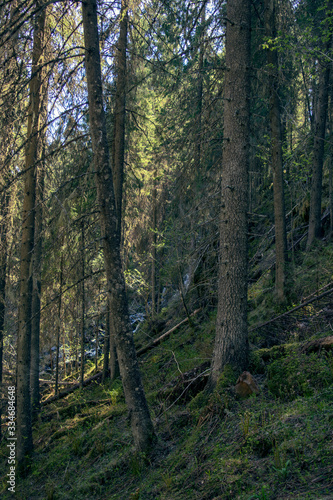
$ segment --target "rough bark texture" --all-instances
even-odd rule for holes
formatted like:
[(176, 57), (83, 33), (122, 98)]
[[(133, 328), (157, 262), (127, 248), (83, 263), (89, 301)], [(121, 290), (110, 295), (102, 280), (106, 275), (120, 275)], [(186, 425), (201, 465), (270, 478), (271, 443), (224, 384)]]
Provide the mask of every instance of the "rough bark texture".
[[(30, 83), (30, 99), (27, 132), (28, 140), (26, 150), (24, 194), (22, 214), (22, 238), (21, 245), (19, 323), (17, 353), (17, 459), (19, 464), (24, 465), (25, 456), (30, 454), (33, 448), (31, 416), (30, 385), (31, 326), (32, 296), (32, 274), (31, 269), (34, 240), (36, 181), (36, 167), (40, 124), (40, 95), (42, 79), (41, 70), (43, 62), (43, 42), (46, 12), (44, 7), (36, 17), (34, 32), (32, 62), (32, 75)], [(37, 1), (36, 8), (41, 6)]]
[[(315, 238), (321, 238), (321, 210), (322, 188), (322, 176), (323, 170), (324, 152), (326, 125), (328, 101), (328, 96), (329, 78), (331, 63), (326, 63), (321, 67), (319, 78), (319, 85), (314, 124), (313, 170), (311, 183), (310, 204), (309, 227), (306, 249), (309, 250)], [(328, 50), (331, 45), (331, 40), (327, 46)]]
[[(38, 166), (36, 192), (35, 223), (34, 248), (33, 255), (33, 265), (32, 270), (33, 274), (32, 295), (32, 312), (31, 335), (31, 358), (30, 377), (32, 416), (32, 420), (36, 419), (40, 409), (39, 365), (40, 361), (39, 346), (40, 342), (41, 296), (42, 292), (41, 279), (42, 266), (43, 244), (43, 215), (45, 172), (46, 127), (47, 120), (48, 86), (47, 66), (41, 70), (41, 81), (42, 79), (40, 113), (42, 129), (39, 134), (38, 149), (38, 158), (42, 157)], [(44, 47), (44, 53), (48, 52)], [(45, 54), (46, 58), (50, 54)]]
[[(3, 373), (3, 343), (5, 332), (5, 313), (6, 285), (7, 265), (11, 222), (10, 221), (11, 206), (10, 199), (14, 199), (14, 195), (8, 187), (12, 180), (11, 167), (11, 156), (14, 134), (14, 129), (13, 124), (15, 120), (15, 86), (13, 83), (18, 76), (16, 66), (15, 49), (18, 34), (16, 32), (11, 38), (6, 49), (1, 53), (0, 64), (7, 68), (6, 74), (2, 74), (2, 90), (12, 88), (13, 92), (7, 92), (6, 98), (2, 100), (1, 105), (2, 113), (0, 117), (0, 159), (1, 163), (0, 178), (0, 392), (2, 387)], [(11, 21), (15, 22), (18, 15), (16, 0), (10, 3), (10, 13)], [(2, 406), (0, 403), (0, 423), (1, 417)], [(0, 425), (0, 440), (2, 434)]]
[(211, 371), (208, 386), (211, 390), (215, 386), (219, 376), (227, 363), (241, 371), (247, 367), (248, 359), (247, 300), (247, 222), (248, 200), (248, 161), (249, 139), (249, 94), (250, 90), (249, 79), (250, 51), (250, 0), (229, 0), (227, 6), (226, 59), (224, 122), (224, 142), (221, 190), (220, 239), (219, 287), (218, 308), (215, 345), (213, 354)]
[(103, 383), (107, 377), (108, 379), (109, 375), (109, 369), (110, 347), (110, 322), (109, 313), (109, 309), (107, 306), (106, 317), (106, 324), (104, 340), (103, 351), (103, 364), (102, 377), (102, 381)]
[(44, 181), (44, 175), (45, 171), (43, 166), (40, 171), (39, 184), (37, 190), (35, 217), (35, 243), (33, 255), (33, 268), (32, 313), (31, 340), (31, 359), (30, 376), (32, 415), (33, 421), (37, 417), (40, 407), (39, 369), (39, 351), (40, 329), (40, 320), (41, 316), (40, 312), (41, 302), (41, 275), (42, 253), (43, 239), (42, 241), (43, 223), (43, 203)]
[(81, 289), (81, 339), (80, 346), (81, 357), (80, 372), (80, 384), (83, 388), (84, 375), (85, 355), (84, 345), (85, 339), (85, 282), (84, 278), (85, 274), (85, 236), (84, 219), (82, 219), (81, 230), (81, 272), (82, 276)]
[(121, 266), (119, 239), (117, 235), (117, 216), (111, 167), (110, 162), (102, 94), (102, 86), (97, 19), (97, 11), (96, 0), (89, 0), (82, 3), (85, 49), (85, 63), (88, 88), (89, 116), (96, 175), (96, 182), (105, 265), (108, 289), (110, 296), (110, 309), (120, 371), (127, 405), (129, 410), (132, 431), (136, 448), (140, 451), (147, 451), (153, 443), (155, 436), (153, 427), (141, 380), (129, 317), (127, 299), (125, 291), (125, 282)]
[(57, 327), (56, 346), (56, 361), (55, 384), (55, 395), (57, 395), (59, 390), (59, 364), (60, 342), (62, 325), (61, 322), (62, 301), (63, 279), (63, 258), (61, 254), (60, 270), (59, 281), (59, 288), (58, 311), (58, 323)]
[(122, 202), (123, 192), (124, 166), (125, 136), (125, 121), (126, 89), (126, 58), (127, 42), (128, 14), (126, 0), (122, 0), (121, 4), (120, 21), (120, 29), (116, 55), (116, 87), (115, 100), (114, 123), (114, 128), (112, 165), (112, 169), (116, 209), (117, 215), (117, 232), (120, 241), (121, 238)]
[[(269, 115), (271, 142), (271, 161), (273, 173), (274, 207), (275, 233), (276, 266), (275, 281), (275, 287), (278, 301), (282, 303), (285, 299), (286, 265), (287, 257), (287, 243), (285, 213), (284, 188), (283, 172), (282, 141), (280, 110), (280, 104), (278, 90), (279, 86), (278, 69), (278, 51), (269, 49), (267, 53), (267, 57), (269, 76), (269, 91), (270, 95), (269, 104)], [(276, 36), (275, 9), (275, 0), (266, 0), (265, 26), (266, 36), (273, 40)]]

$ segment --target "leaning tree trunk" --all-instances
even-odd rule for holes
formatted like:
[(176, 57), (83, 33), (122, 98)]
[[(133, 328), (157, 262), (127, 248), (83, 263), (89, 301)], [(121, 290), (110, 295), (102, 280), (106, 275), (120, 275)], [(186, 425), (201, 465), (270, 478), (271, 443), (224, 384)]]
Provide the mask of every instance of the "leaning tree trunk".
[[(274, 49), (269, 49), (267, 53), (267, 57), (269, 76), (269, 90), (270, 94), (269, 111), (269, 115), (271, 139), (271, 158), (273, 174), (275, 237), (276, 261), (275, 286), (278, 302), (285, 302), (286, 263), (287, 261), (287, 243), (285, 213), (284, 188), (283, 172), (282, 141), (280, 111), (280, 105), (278, 91), (279, 84), (278, 73), (278, 52)], [(265, 26), (266, 36), (273, 40), (276, 36), (275, 13), (275, 0), (266, 0), (266, 5)]]
[(31, 337), (32, 287), (32, 276), (31, 269), (34, 240), (36, 180), (36, 168), (40, 123), (40, 96), (42, 80), (44, 32), (46, 12), (46, 8), (40, 9), (42, 5), (36, 0), (36, 16), (33, 43), (32, 66), (32, 76), (30, 82), (30, 99), (27, 132), (27, 144), (25, 157), (24, 192), (22, 215), (22, 234), (20, 268), (20, 287), (19, 320), (17, 351), (17, 459), (20, 466), (24, 466), (26, 456), (30, 454), (33, 448), (30, 391), (30, 371)]
[(218, 306), (215, 343), (208, 386), (211, 391), (216, 384), (219, 376), (228, 363), (237, 370), (242, 370), (247, 367), (248, 359), (247, 300), (247, 232), (248, 186), (249, 136), (249, 101), (250, 87), (249, 78), (250, 56), (250, 0), (229, 0), (227, 4), (226, 53), (226, 69), (224, 99), (224, 138), (223, 165), (221, 185), (220, 240)]
[(95, 167), (95, 176), (100, 214), (100, 220), (108, 290), (110, 297), (110, 309), (120, 370), (126, 402), (129, 410), (132, 431), (136, 448), (141, 451), (147, 450), (152, 446), (155, 436), (151, 419), (141, 380), (129, 316), (124, 277), (121, 266), (120, 247), (117, 224), (117, 215), (111, 167), (110, 162), (102, 93), (102, 85), (97, 16), (97, 7), (96, 0), (86, 0), (82, 4), (85, 51), (85, 64), (88, 87), (89, 116)]

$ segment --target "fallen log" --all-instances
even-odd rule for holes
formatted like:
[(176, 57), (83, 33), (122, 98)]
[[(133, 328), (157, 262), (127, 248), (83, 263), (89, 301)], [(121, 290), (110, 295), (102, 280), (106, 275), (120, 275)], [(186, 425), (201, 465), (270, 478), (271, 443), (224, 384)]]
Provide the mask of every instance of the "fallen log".
[(256, 330), (268, 325), (280, 319), (292, 314), (297, 311), (318, 300), (328, 295), (333, 293), (333, 287), (325, 292), (305, 302), (284, 313), (269, 320), (260, 324), (255, 325), (250, 328), (249, 329), (249, 333)]
[(191, 315), (183, 320), (172, 328), (156, 339), (146, 346), (142, 348), (137, 351), (137, 356), (141, 356), (149, 350), (160, 344), (163, 340), (167, 337), (182, 325), (189, 321), (189, 318), (193, 316), (198, 313), (201, 309), (200, 307), (199, 309), (195, 310)]
[[(44, 406), (50, 403), (67, 396), (75, 390), (81, 387), (82, 386), (78, 383), (77, 383), (68, 388), (67, 390), (59, 393), (41, 402), (41, 406)], [(100, 372), (82, 382), (84, 387), (88, 385), (93, 381), (97, 381), (102, 378), (102, 372)]]
[[(138, 357), (142, 355), (159, 344), (161, 342), (178, 328), (182, 325), (189, 321), (189, 318), (186, 318), (162, 335), (146, 346), (137, 351), (137, 355)], [(79, 383), (73, 385), (66, 390), (55, 395), (41, 402), (41, 406), (44, 406), (50, 403), (58, 400), (65, 397), (80, 387)], [(98, 373), (91, 377), (87, 379), (82, 383), (84, 387), (94, 381), (97, 381), (102, 378), (102, 372), (98, 372)], [(201, 307), (193, 312), (190, 316), (191, 317), (197, 314), (201, 309)]]
[[(39, 382), (48, 384), (53, 385), (56, 383), (54, 382), (56, 381), (52, 380), (39, 379)], [(76, 382), (63, 381), (60, 381), (59, 380), (58, 385), (72, 385)]]
[(306, 343), (302, 348), (302, 352), (310, 353), (319, 351), (323, 349), (324, 350), (328, 350), (333, 349), (333, 336), (326, 336), (328, 337), (323, 337), (319, 339), (315, 339)]
[(111, 405), (111, 400), (109, 397), (108, 399), (98, 400), (93, 400), (85, 401), (82, 403), (77, 402), (67, 406), (59, 408), (55, 411), (42, 415), (41, 420), (45, 421), (49, 421), (53, 419), (53, 417), (57, 417), (58, 419), (65, 418), (69, 418), (74, 416), (82, 411), (82, 409), (88, 406), (106, 405), (107, 404)]

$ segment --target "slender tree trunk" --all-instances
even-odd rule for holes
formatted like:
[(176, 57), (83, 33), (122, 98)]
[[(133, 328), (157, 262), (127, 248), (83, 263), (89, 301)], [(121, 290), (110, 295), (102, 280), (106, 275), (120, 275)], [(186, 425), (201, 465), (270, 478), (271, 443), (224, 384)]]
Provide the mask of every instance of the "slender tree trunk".
[[(127, 80), (126, 65), (127, 36), (128, 26), (128, 9), (126, 0), (121, 0), (120, 25), (119, 37), (116, 52), (116, 82), (115, 105), (114, 115), (113, 146), (111, 162), (117, 219), (117, 236), (121, 246), (122, 222), (123, 187), (124, 173), (125, 134), (126, 102), (126, 84)], [(112, 324), (110, 324), (110, 333), (109, 340), (112, 366), (111, 367), (111, 378), (118, 376), (119, 370), (117, 357), (115, 354), (116, 349), (115, 342), (115, 337), (112, 331)]]
[(57, 328), (56, 351), (56, 362), (55, 385), (55, 395), (58, 395), (59, 387), (58, 389), (59, 379), (59, 361), (60, 343), (62, 324), (61, 316), (62, 308), (62, 301), (63, 279), (63, 258), (61, 254), (60, 270), (59, 283), (60, 283), (59, 288), (58, 312), (57, 322), (58, 322)]
[[(30, 391), (30, 371), (31, 337), (32, 287), (32, 276), (31, 269), (34, 240), (36, 177), (36, 165), (38, 148), (40, 109), (41, 71), (43, 60), (43, 43), (46, 11), (44, 7), (36, 16), (34, 31), (32, 62), (32, 77), (30, 83), (30, 99), (27, 132), (28, 141), (26, 149), (24, 197), (22, 215), (22, 239), (21, 250), (20, 283), (19, 324), (17, 351), (17, 455), (18, 463), (24, 468), (25, 457), (30, 454), (33, 448)], [(36, 8), (42, 5), (36, 0)]]
[(40, 358), (39, 354), (40, 326), (40, 320), (41, 316), (40, 312), (41, 302), (41, 275), (43, 238), (42, 240), (43, 228), (43, 213), (44, 183), (45, 167), (44, 164), (40, 170), (39, 183), (37, 190), (35, 217), (35, 243), (33, 255), (33, 279), (32, 302), (32, 316), (31, 339), (31, 363), (30, 374), (32, 418), (34, 421), (39, 413), (40, 407), (39, 371), (39, 364)]
[(95, 353), (95, 369), (97, 373), (98, 367), (98, 349), (99, 345), (98, 340), (98, 325), (96, 326), (95, 339), (96, 348)]
[(152, 306), (152, 318), (154, 318), (156, 313), (156, 274), (157, 252), (156, 248), (157, 244), (157, 232), (156, 234), (157, 228), (157, 189), (156, 185), (157, 181), (156, 179), (157, 175), (157, 170), (155, 167), (154, 174), (152, 200), (152, 210), (153, 214), (152, 221), (153, 232), (152, 239), (153, 239), (152, 244), (152, 256), (151, 279), (151, 284)]
[[(35, 228), (33, 257), (32, 312), (31, 335), (31, 364), (30, 375), (32, 419), (34, 422), (40, 410), (39, 363), (40, 365), (40, 355), (39, 350), (40, 346), (41, 296), (42, 292), (41, 279), (42, 266), (43, 244), (43, 215), (45, 172), (46, 132), (48, 96), (48, 73), (46, 64), (41, 70), (40, 109), (40, 113), (42, 129), (40, 132), (38, 144), (38, 156), (41, 160), (37, 173), (35, 219)], [(44, 49), (45, 56), (49, 57), (46, 46)], [(44, 38), (48, 35), (44, 34)]]
[[(267, 57), (269, 76), (269, 92), (270, 90), (269, 114), (271, 141), (271, 158), (273, 174), (274, 206), (275, 232), (276, 265), (275, 286), (278, 302), (285, 302), (286, 263), (287, 261), (287, 243), (285, 213), (284, 188), (283, 171), (282, 144), (281, 121), (280, 112), (278, 66), (278, 54), (276, 50), (269, 49), (267, 53)], [(276, 36), (275, 15), (275, 0), (266, 0), (266, 7), (265, 24), (266, 36), (273, 40)]]
[(120, 374), (119, 365), (117, 356), (117, 352), (116, 348), (114, 331), (112, 329), (112, 325), (110, 309), (110, 302), (108, 302), (108, 311), (107, 322), (108, 320), (107, 326), (109, 334), (109, 345), (110, 357), (109, 361), (110, 377), (111, 381), (114, 381)]
[(123, 195), (124, 163), (125, 141), (125, 124), (126, 88), (126, 59), (127, 41), (128, 19), (128, 9), (126, 0), (121, 0), (120, 27), (119, 37), (117, 45), (116, 56), (116, 87), (115, 100), (114, 123), (114, 132), (112, 158), (112, 169), (116, 209), (117, 215), (117, 231), (119, 240), (121, 240), (122, 201)]
[(117, 215), (112, 175), (111, 171), (102, 93), (102, 85), (97, 18), (97, 9), (96, 0), (86, 0), (82, 4), (85, 50), (85, 63), (88, 88), (89, 116), (96, 175), (96, 182), (98, 202), (100, 211), (100, 221), (108, 289), (110, 296), (110, 310), (112, 317), (112, 326), (114, 333), (120, 370), (126, 402), (129, 410), (132, 432), (136, 448), (140, 451), (146, 451), (152, 446), (155, 436), (151, 419), (141, 380), (129, 316), (124, 277), (121, 266), (120, 249), (117, 222)]
[(85, 236), (84, 223), (84, 219), (82, 219), (81, 232), (81, 264), (82, 268), (81, 271), (82, 275), (81, 292), (81, 354), (80, 377), (80, 382), (82, 388), (83, 386), (84, 377), (85, 355), (84, 345), (85, 339), (85, 282), (84, 278), (85, 274)]
[(104, 382), (109, 376), (109, 368), (110, 346), (110, 322), (109, 311), (108, 300), (107, 302), (106, 320), (105, 329), (104, 341), (103, 350), (103, 365), (102, 382)]
[(196, 127), (195, 160), (195, 165), (197, 189), (200, 190), (200, 182), (202, 174), (201, 170), (202, 128), (202, 118), (203, 96), (203, 73), (204, 51), (205, 50), (204, 43), (205, 25), (206, 11), (206, 7), (207, 6), (203, 5), (201, 14), (201, 18), (199, 28), (199, 60), (198, 69), (197, 92), (197, 96), (196, 103), (197, 107), (196, 114)]
[[(322, 179), (324, 156), (324, 151), (326, 127), (328, 100), (329, 77), (331, 64), (326, 62), (320, 69), (318, 94), (316, 110), (314, 120), (314, 135), (313, 158), (312, 162), (313, 166), (310, 197), (310, 208), (308, 236), (305, 250), (309, 250), (314, 240), (321, 237), (321, 211), (322, 189)], [(331, 45), (331, 39), (327, 45), (327, 52)]]
[(249, 105), (250, 83), (249, 84), (251, 5), (250, 0), (229, 0), (227, 4), (226, 61), (224, 120), (224, 138), (223, 165), (221, 185), (220, 243), (218, 306), (215, 343), (208, 386), (209, 391), (214, 388), (223, 369), (228, 364), (238, 370), (246, 369), (248, 362), (247, 295), (247, 232), (248, 186), (249, 138)]

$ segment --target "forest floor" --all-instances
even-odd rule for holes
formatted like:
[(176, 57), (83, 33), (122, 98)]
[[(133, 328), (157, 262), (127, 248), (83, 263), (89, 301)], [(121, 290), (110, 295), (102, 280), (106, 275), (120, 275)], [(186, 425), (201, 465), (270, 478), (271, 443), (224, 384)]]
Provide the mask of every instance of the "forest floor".
[[(17, 480), (15, 495), (8, 492), (7, 477), (3, 477), (0, 486), (0, 499), (17, 498), (21, 500), (96, 500), (163, 500), (218, 500), (333, 499), (333, 350), (306, 350), (309, 341), (331, 336), (333, 328), (333, 294), (326, 296), (325, 304), (311, 303), (293, 323), (280, 324), (281, 333), (269, 326), (277, 339), (265, 343), (267, 331), (252, 329), (250, 334), (251, 352), (250, 370), (258, 382), (260, 393), (243, 400), (237, 398), (234, 387), (238, 374), (226, 369), (214, 393), (208, 397), (202, 390), (206, 379), (214, 341), (216, 311), (204, 309), (195, 317), (193, 326), (185, 323), (156, 347), (140, 358), (143, 380), (158, 440), (150, 456), (137, 455), (133, 450), (127, 412), (120, 381), (92, 384), (44, 407), (34, 428), (34, 453), (29, 476)], [(311, 255), (304, 254), (294, 268), (294, 304), (331, 284), (333, 278), (332, 245), (321, 244)], [(274, 304), (271, 278), (268, 274), (250, 289), (250, 325), (284, 312)], [(163, 311), (166, 331), (185, 317), (179, 309)], [(149, 342), (151, 332), (146, 324), (135, 336), (138, 349)], [(5, 436), (0, 449), (0, 468), (6, 475), (8, 453)]]

